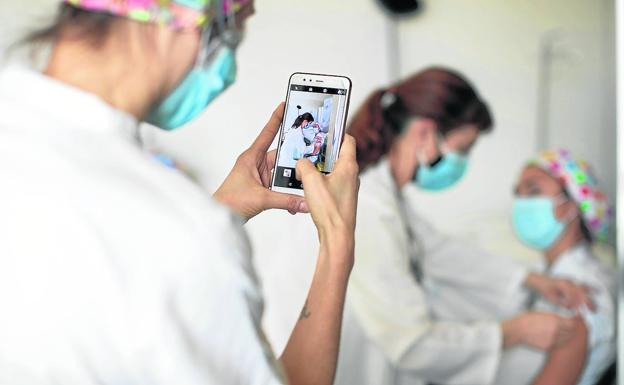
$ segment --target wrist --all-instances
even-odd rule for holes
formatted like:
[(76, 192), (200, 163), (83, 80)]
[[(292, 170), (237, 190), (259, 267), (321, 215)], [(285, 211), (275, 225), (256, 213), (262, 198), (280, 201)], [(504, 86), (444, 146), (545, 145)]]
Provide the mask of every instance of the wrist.
[(246, 213), (245, 206), (243, 206), (233, 198), (234, 194), (228, 194), (227, 191), (222, 191), (220, 187), (216, 192), (213, 193), (212, 198), (221, 205), (227, 207), (230, 211), (241, 219), (244, 224), (256, 215), (248, 209)]
[(541, 275), (537, 273), (531, 272), (529, 272), (526, 277), (525, 281), (524, 282), (527, 287), (534, 290), (535, 291), (541, 291), (544, 281), (544, 277)]
[(236, 209), (234, 202), (230, 199), (228, 199), (228, 194), (225, 192), (221, 192), (221, 186), (218, 190), (213, 193), (212, 198), (220, 204), (227, 207), (231, 210), (236, 212), (240, 215)]
[(354, 262), (354, 234), (336, 228), (332, 230), (319, 230), (319, 238), (320, 246), (319, 263), (332, 267), (332, 271), (350, 273)]
[(522, 343), (523, 331), (523, 314), (512, 319), (506, 320), (501, 322), (502, 337), (503, 343), (503, 348), (510, 348), (517, 345)]

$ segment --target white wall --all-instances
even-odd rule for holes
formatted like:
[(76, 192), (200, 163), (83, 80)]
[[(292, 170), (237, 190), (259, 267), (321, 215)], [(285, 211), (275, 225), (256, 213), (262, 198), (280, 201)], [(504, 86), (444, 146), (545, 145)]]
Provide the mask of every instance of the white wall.
[(609, 0), (582, 0), (516, 1), (478, 0), (467, 2), (438, 0), (427, 2), (426, 12), (416, 19), (401, 24), (400, 31), (403, 75), (428, 65), (441, 64), (459, 69), (475, 84), (492, 109), (496, 124), (493, 133), (483, 138), (474, 151), (467, 176), (458, 187), (438, 195), (413, 191), (414, 202), (439, 228), (466, 235), (465, 229), (477, 218), (488, 217), (487, 221), (476, 227), (477, 239), (490, 240), (487, 231), (496, 232), (498, 240), (502, 236), (500, 226), (508, 226), (505, 217), (512, 200), (512, 187), (521, 166), (538, 148), (538, 100), (540, 43), (552, 31), (558, 31), (557, 56), (552, 63), (552, 85), (549, 126), (551, 134), (547, 136), (547, 145), (565, 147), (593, 163), (610, 196), (615, 197), (615, 161), (614, 42), (613, 2)]
[(24, 1), (0, 0), (0, 67), (8, 64), (19, 63), (39, 68), (45, 64), (49, 51), (48, 47), (42, 47), (38, 49), (36, 54), (28, 47), (22, 43), (23, 39), (30, 33), (50, 25), (55, 18), (60, 1), (58, 0), (40, 0)]

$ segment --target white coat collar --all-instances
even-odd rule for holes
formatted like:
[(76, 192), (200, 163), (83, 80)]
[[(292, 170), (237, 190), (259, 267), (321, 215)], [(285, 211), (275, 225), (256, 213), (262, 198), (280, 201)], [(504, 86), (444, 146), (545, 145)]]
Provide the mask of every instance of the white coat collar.
[[(2, 104), (26, 106), (38, 120), (55, 122), (46, 127), (58, 127), (60, 122), (64, 128), (99, 132), (120, 134), (129, 138), (135, 138), (138, 121), (134, 116), (110, 106), (97, 96), (47, 76), (35, 70), (20, 66), (10, 66), (0, 71), (0, 100)], [(30, 119), (27, 115), (23, 119)]]
[(389, 195), (396, 196), (397, 189), (396, 184), (391, 172), (390, 164), (387, 158), (383, 158), (377, 163), (364, 172), (361, 178), (362, 180), (362, 184), (367, 184), (370, 190), (383, 195)]
[(361, 177), (360, 200), (363, 210), (369, 210), (372, 204), (376, 209), (379, 215), (386, 216), (390, 218), (394, 218), (398, 216), (399, 210), (403, 210), (404, 203), (401, 195), (398, 190), (393, 176), (391, 170), (389, 162), (386, 158), (382, 158), (378, 163), (365, 170)]
[(553, 273), (565, 268), (569, 264), (577, 264), (581, 262), (586, 258), (591, 255), (591, 251), (590, 246), (587, 242), (581, 241), (567, 250), (557, 257), (555, 261), (551, 265), (548, 269), (551, 273)]

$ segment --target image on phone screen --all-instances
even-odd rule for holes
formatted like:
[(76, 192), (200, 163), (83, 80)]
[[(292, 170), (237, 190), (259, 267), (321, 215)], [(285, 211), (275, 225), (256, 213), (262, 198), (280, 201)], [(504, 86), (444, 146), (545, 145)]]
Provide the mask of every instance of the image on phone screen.
[(304, 159), (310, 162), (321, 172), (327, 173), (331, 172), (337, 159), (343, 134), (344, 119), (347, 102), (347, 88), (342, 88), (291, 84), (280, 139), (280, 146), (274, 177), (274, 186), (289, 188), (301, 188), (301, 184), (295, 179), (295, 168), (298, 160)]

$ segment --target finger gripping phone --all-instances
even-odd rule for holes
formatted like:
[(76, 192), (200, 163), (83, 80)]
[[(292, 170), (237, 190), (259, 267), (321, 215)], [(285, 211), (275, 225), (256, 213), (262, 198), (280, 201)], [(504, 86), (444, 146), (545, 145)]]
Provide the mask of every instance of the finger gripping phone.
[(302, 73), (293, 73), (289, 79), (284, 116), (278, 138), (278, 146), (276, 162), (272, 177), (271, 189), (278, 192), (303, 195), (303, 186), (296, 176), (296, 164), (301, 158), (310, 162), (322, 173), (330, 174), (338, 157), (344, 134), (352, 86), (351, 80), (347, 77), (343, 76)]

